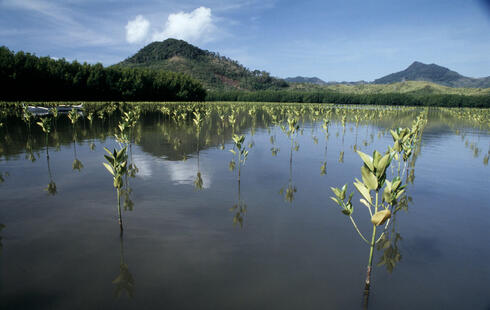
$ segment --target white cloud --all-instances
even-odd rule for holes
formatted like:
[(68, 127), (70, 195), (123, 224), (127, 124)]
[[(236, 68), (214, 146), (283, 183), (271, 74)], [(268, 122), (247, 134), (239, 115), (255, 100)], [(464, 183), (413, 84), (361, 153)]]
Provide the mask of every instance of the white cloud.
[(210, 8), (200, 7), (188, 13), (182, 12), (170, 14), (164, 27), (163, 31), (154, 33), (152, 37), (153, 41), (159, 41), (168, 38), (173, 38), (180, 39), (191, 42), (206, 42), (214, 40), (214, 35), (217, 29), (214, 23)]
[(131, 43), (139, 43), (143, 41), (147, 38), (149, 31), (150, 26), (150, 22), (141, 15), (137, 15), (135, 19), (128, 22), (126, 26), (126, 38), (127, 42)]

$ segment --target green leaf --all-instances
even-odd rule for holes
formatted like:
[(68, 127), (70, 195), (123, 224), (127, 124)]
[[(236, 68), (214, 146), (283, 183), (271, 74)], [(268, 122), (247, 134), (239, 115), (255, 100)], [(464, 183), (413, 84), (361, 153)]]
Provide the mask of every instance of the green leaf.
[(364, 199), (360, 199), (360, 202), (366, 206), (366, 207), (370, 208), (372, 206), (368, 203), (369, 202)]
[(378, 167), (378, 164), (382, 156), (379, 152), (375, 150), (373, 153), (373, 164), (377, 171)]
[(104, 149), (108, 154), (112, 156), (114, 154), (110, 151), (109, 151), (105, 146)]
[(372, 216), (371, 221), (374, 225), (378, 226), (384, 224), (386, 220), (387, 220), (391, 217), (391, 213), (390, 210), (383, 210), (377, 212)]
[(114, 176), (114, 172), (112, 168), (109, 164), (105, 163), (103, 163), (104, 167)]
[(104, 159), (105, 157), (107, 161), (113, 165), (114, 163), (114, 158), (111, 157), (107, 155), (104, 155)]
[(341, 191), (337, 188), (331, 187), (331, 189), (338, 198), (342, 197), (341, 196)]
[(329, 197), (340, 206), (342, 206), (342, 204), (340, 200), (338, 198), (334, 197)]
[(390, 155), (388, 154), (386, 154), (379, 160), (376, 173), (378, 177), (382, 175), (384, 173), (390, 162)]
[(369, 189), (362, 183), (361, 183), (357, 178), (355, 183), (354, 181), (354, 185), (361, 195), (371, 204), (372, 204), (372, 200), (371, 198)]
[(372, 171), (374, 171), (373, 158), (370, 156), (360, 151), (357, 151), (358, 154), (364, 162), (368, 168)]
[(369, 190), (376, 190), (378, 186), (378, 181), (375, 175), (365, 166), (365, 165), (361, 167), (361, 173), (364, 184), (366, 185)]

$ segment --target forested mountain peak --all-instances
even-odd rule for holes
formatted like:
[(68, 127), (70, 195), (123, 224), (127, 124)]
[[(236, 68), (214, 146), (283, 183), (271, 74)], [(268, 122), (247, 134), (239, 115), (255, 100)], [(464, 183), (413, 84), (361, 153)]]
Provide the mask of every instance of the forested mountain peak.
[(125, 60), (123, 63), (146, 63), (166, 60), (176, 56), (192, 59), (196, 59), (202, 56), (210, 54), (210, 52), (203, 50), (184, 41), (170, 38), (163, 41), (156, 41), (149, 44), (141, 49), (134, 55)]
[(144, 47), (135, 54), (115, 66), (124, 67), (134, 67), (158, 69), (175, 72), (184, 73), (200, 81), (208, 89), (225, 89), (254, 90), (277, 89), (289, 86), (284, 80), (272, 77), (268, 72), (257, 70), (252, 71), (237, 62), (237, 61), (210, 51), (201, 49), (182, 40), (172, 39), (168, 39), (164, 41), (151, 43)]
[(405, 70), (387, 75), (374, 81), (375, 84), (387, 84), (405, 81), (426, 81), (452, 87), (478, 87), (483, 88), (490, 87), (490, 78), (474, 78), (466, 77), (445, 67), (433, 63), (431, 64), (425, 64), (416, 60), (408, 67)]

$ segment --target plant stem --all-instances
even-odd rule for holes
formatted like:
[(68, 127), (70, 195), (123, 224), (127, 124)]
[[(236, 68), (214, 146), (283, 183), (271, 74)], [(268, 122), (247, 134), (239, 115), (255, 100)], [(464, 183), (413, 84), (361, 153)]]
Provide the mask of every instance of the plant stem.
[(240, 182), (241, 170), (241, 151), (242, 150), (238, 149), (238, 182)]
[[(367, 308), (367, 303), (369, 295), (370, 285), (370, 281), (372, 266), (372, 261), (374, 249), (376, 233), (376, 225), (373, 225), (373, 229), (371, 241), (370, 246), (370, 251), (367, 269), (367, 271), (365, 283), (365, 288), (364, 292), (365, 296), (365, 305)], [(376, 191), (376, 197), (375, 212), (373, 213), (376, 213), (378, 208), (378, 191)]]
[(117, 191), (118, 207), (118, 220), (120, 228), (120, 233), (122, 236), (123, 232), (123, 227), (121, 213), (121, 205), (120, 194), (120, 190), (118, 187)]
[(353, 225), (360, 236), (367, 244), (370, 244), (368, 240), (364, 237), (358, 228), (353, 218), (351, 217), (353, 216), (349, 216), (350, 219)]

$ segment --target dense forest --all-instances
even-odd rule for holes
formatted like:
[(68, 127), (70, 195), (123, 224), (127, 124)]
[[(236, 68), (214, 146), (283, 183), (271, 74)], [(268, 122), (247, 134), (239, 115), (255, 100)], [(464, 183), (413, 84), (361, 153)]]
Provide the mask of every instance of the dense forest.
[(76, 61), (70, 63), (63, 59), (55, 60), (49, 57), (38, 57), (29, 53), (19, 52), (15, 53), (4, 47), (0, 47), (0, 84), (2, 88), (0, 95), (0, 100), (19, 101), (19, 100), (30, 101), (48, 100), (52, 101), (73, 100), (129, 100), (162, 101), (203, 101), (207, 93), (200, 83), (183, 74), (159, 70), (112, 67), (105, 68), (100, 64), (91, 65), (85, 63), (81, 64)]
[(369, 94), (360, 94), (344, 93), (329, 91), (306, 92), (302, 91), (290, 91), (257, 91), (253, 92), (235, 91), (217, 91), (207, 92), (206, 101), (237, 101), (260, 102), (288, 102), (311, 103), (359, 104), (384, 105), (426, 106), (457, 107), (471, 107), (490, 108), (490, 95), (474, 96), (470, 96), (450, 94), (426, 95), (420, 95), (397, 93)]
[(182, 40), (170, 39), (160, 42), (153, 42), (144, 47), (135, 54), (114, 67), (120, 67), (141, 68), (160, 69), (187, 74), (203, 83), (208, 90), (276, 90), (286, 88), (289, 86), (285, 80), (272, 77), (267, 71), (254, 70), (250, 70), (238, 63), (237, 61), (210, 51), (201, 49)]
[[(9, 101), (200, 101), (244, 101), (355, 104), (427, 106), (462, 107), (483, 107), (490, 108), (490, 93), (488, 89), (468, 88), (452, 88), (421, 81), (411, 81), (382, 85), (331, 85), (293, 84), (287, 87), (281, 84), (283, 80), (274, 79), (264, 72), (251, 72), (231, 60), (213, 53), (199, 49), (183, 41), (175, 40), (166, 40), (155, 45), (150, 44), (134, 56), (124, 62), (129, 63), (158, 63), (162, 60), (183, 57), (194, 59), (202, 57), (212, 57), (215, 61), (214, 65), (199, 65), (203, 72), (212, 77), (211, 71), (220, 67), (216, 65), (221, 63), (225, 71), (231, 68), (228, 63), (234, 63), (239, 70), (232, 74), (243, 74), (242, 79), (234, 82), (226, 79), (227, 83), (238, 83), (236, 88), (216, 88), (206, 91), (200, 82), (185, 74), (165, 70), (158, 66), (118, 66), (104, 67), (100, 64), (92, 65), (75, 61), (55, 60), (49, 57), (38, 57), (29, 53), (19, 52), (15, 53), (4, 47), (0, 47), (0, 84), (2, 88), (0, 100)], [(227, 76), (233, 75), (228, 72)]]

